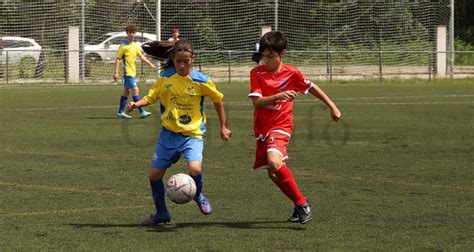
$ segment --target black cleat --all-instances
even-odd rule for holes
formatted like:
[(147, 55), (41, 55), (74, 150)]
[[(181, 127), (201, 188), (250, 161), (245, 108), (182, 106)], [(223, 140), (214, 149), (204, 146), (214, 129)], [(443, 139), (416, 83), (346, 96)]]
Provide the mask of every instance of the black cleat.
[(290, 222), (299, 222), (299, 218), (297, 214), (296, 208), (295, 206), (293, 213), (288, 219), (287, 221)]
[[(289, 217), (287, 221), (290, 222), (297, 223), (295, 222), (300, 222), (299, 215), (298, 217), (297, 208), (299, 207), (294, 207), (294, 209), (293, 214)], [(311, 199), (305, 198), (306, 200), (306, 204), (310, 207), (312, 206), (312, 202), (309, 200)]]
[(306, 204), (298, 206), (295, 209), (295, 211), (299, 219), (300, 224), (304, 224), (312, 220), (312, 215), (310, 206), (307, 202)]

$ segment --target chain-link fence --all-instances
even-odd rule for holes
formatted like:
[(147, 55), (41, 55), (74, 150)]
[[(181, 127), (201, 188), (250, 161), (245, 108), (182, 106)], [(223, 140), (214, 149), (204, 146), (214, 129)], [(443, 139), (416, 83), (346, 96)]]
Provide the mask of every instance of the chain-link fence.
[[(266, 30), (280, 30), (286, 34), (289, 41), (286, 62), (299, 66), (310, 78), (327, 79), (367, 77), (384, 79), (396, 75), (429, 78), (445, 72), (455, 77), (471, 74), (472, 52), (456, 52), (457, 57), (466, 57), (465, 61), (458, 61), (453, 52), (441, 53), (452, 50), (451, 8), (449, 0), (416, 0), (372, 1), (368, 0), (302, 1), (260, 0), (250, 1), (202, 0), (127, 0), (123, 1), (105, 0), (39, 1), (9, 0), (0, 2), (0, 83), (55, 82), (110, 83), (117, 48), (125, 38), (123, 31), (125, 26), (132, 23), (138, 25), (140, 41), (160, 38), (167, 39), (172, 28), (180, 28), (181, 36), (189, 39), (198, 53), (196, 67), (216, 78), (225, 80), (246, 79), (249, 71), (256, 64), (250, 60), (258, 37)], [(156, 74), (139, 64), (139, 78), (146, 81), (155, 78)], [(435, 64), (441, 54), (446, 59), (444, 65)], [(71, 28), (77, 28), (76, 38), (71, 35)], [(440, 26), (446, 28), (442, 36), (437, 30)], [(76, 48), (71, 47), (71, 38), (77, 42)], [(441, 37), (444, 49), (437, 48)], [(78, 77), (72, 79), (72, 73), (77, 73)]]
[[(288, 51), (284, 57), (284, 62), (298, 66), (306, 77), (316, 80), (324, 80), (328, 81), (345, 79), (345, 80), (365, 78), (375, 79), (398, 78), (418, 78), (431, 79), (439, 77), (435, 58), (441, 52), (424, 51)], [(68, 55), (72, 52), (65, 50), (44, 50), (38, 51), (4, 51), (2, 57), (2, 64), (0, 64), (0, 84), (51, 83), (70, 83), (68, 76)], [(194, 67), (204, 73), (221, 82), (229, 82), (235, 80), (248, 80), (250, 70), (257, 65), (252, 60), (253, 51), (202, 51), (197, 51), (197, 56)], [(85, 76), (79, 83), (92, 84), (114, 84), (112, 77), (114, 66), (114, 61), (86, 61)], [(446, 77), (474, 77), (474, 65), (460, 63), (455, 66), (452, 76), (448, 70)], [(140, 82), (152, 83), (158, 75), (147, 66), (138, 62), (137, 67), (137, 76)], [(474, 59), (474, 51), (458, 51), (455, 55), (460, 58)]]

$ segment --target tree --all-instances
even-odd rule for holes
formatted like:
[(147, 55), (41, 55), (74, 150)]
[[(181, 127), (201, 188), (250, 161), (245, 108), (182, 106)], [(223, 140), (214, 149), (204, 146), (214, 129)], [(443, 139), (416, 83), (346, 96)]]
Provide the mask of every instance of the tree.
[(474, 15), (472, 15), (472, 10), (474, 10), (474, 1), (470, 0), (455, 0), (455, 36), (468, 43), (474, 44)]

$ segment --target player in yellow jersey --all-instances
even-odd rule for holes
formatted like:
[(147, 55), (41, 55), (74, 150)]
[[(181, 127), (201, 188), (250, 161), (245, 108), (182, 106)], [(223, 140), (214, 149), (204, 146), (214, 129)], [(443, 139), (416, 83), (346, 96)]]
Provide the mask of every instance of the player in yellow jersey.
[[(123, 75), (124, 90), (123, 94), (120, 98), (119, 110), (117, 114), (117, 118), (123, 118), (128, 119), (132, 117), (124, 112), (127, 105), (130, 92), (134, 101), (140, 100), (139, 94), (139, 90), (137, 86), (136, 75), (136, 59), (140, 57), (141, 61), (154, 69), (157, 67), (147, 59), (143, 54), (139, 45), (135, 43), (135, 39), (137, 31), (137, 27), (134, 25), (130, 25), (126, 27), (127, 39), (119, 48), (115, 65), (113, 78), (116, 82), (119, 77), (119, 67), (122, 61), (123, 71)], [(148, 117), (151, 113), (139, 108), (140, 118)]]
[(162, 128), (151, 163), (151, 168), (149, 172), (149, 177), (153, 200), (157, 211), (141, 223), (148, 226), (169, 222), (171, 218), (166, 206), (164, 185), (162, 180), (167, 168), (178, 161), (181, 155), (186, 159), (189, 173), (196, 183), (197, 190), (194, 198), (201, 212), (206, 215), (212, 213), (212, 208), (209, 202), (202, 192), (203, 184), (201, 166), (202, 168), (203, 139), (206, 133), (205, 125), (206, 121), (206, 115), (204, 111), (204, 99), (207, 95), (212, 100), (220, 122), (220, 135), (223, 140), (230, 140), (232, 131), (228, 128), (223, 102), (223, 94), (218, 91), (215, 85), (209, 77), (197, 71), (192, 68), (195, 56), (192, 46), (189, 41), (182, 39), (176, 42), (172, 41), (156, 41), (144, 44), (143, 48), (146, 53), (166, 61), (161, 65), (164, 70), (159, 78), (144, 98), (137, 102), (129, 102), (128, 106), (130, 111), (159, 101), (160, 105)]

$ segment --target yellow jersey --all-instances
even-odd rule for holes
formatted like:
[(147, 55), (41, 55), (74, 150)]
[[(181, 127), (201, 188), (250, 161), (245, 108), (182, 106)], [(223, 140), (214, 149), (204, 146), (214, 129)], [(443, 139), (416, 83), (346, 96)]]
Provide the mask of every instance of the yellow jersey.
[(206, 116), (204, 112), (204, 97), (209, 96), (213, 103), (222, 101), (224, 95), (217, 90), (215, 85), (209, 77), (195, 70), (186, 76), (181, 76), (177, 73), (175, 68), (170, 68), (160, 73), (161, 76), (152, 87), (144, 98), (150, 103), (154, 103), (160, 99), (161, 122), (164, 127), (173, 132), (201, 139), (205, 134), (205, 130)]
[(136, 65), (135, 63), (137, 59), (137, 57), (139, 57), (143, 54), (139, 45), (133, 42), (129, 44), (128, 41), (125, 41), (124, 44), (120, 45), (118, 51), (117, 55), (117, 59), (121, 59), (122, 60), (124, 76), (135, 77), (136, 75)]

